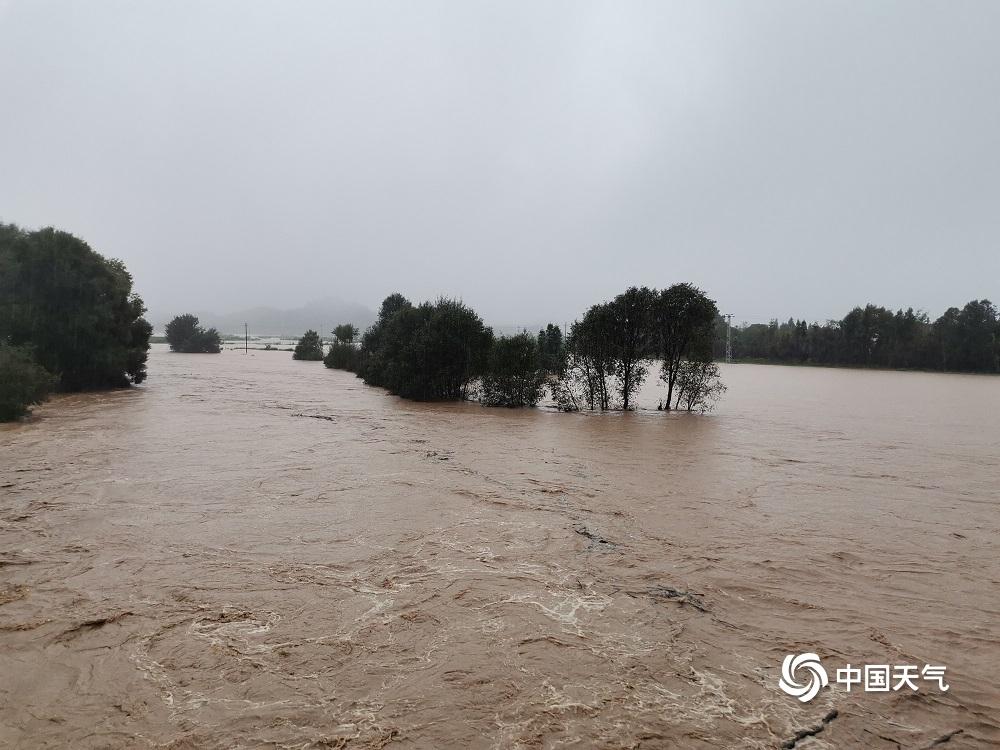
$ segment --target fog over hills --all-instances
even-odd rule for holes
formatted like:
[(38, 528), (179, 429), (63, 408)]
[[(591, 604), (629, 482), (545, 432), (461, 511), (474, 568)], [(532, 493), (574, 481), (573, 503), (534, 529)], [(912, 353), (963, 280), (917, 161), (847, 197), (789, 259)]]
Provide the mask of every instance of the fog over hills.
[[(174, 316), (189, 312), (197, 316), (204, 327), (213, 327), (223, 334), (244, 335), (244, 323), (248, 324), (250, 336), (278, 336), (286, 338), (296, 338), (310, 328), (319, 332), (325, 337), (329, 337), (334, 326), (343, 323), (352, 323), (363, 333), (377, 318), (377, 304), (374, 308), (355, 302), (349, 302), (335, 298), (311, 301), (298, 308), (284, 308), (262, 305), (226, 313), (196, 309), (188, 310), (181, 309), (173, 310), (151, 309), (145, 317), (153, 324), (156, 335), (163, 335), (165, 326)], [(526, 330), (533, 333), (552, 322), (567, 330), (575, 316), (564, 315), (555, 320), (498, 318), (484, 316), (484, 321), (497, 335), (511, 335)], [(422, 299), (411, 299), (418, 305)]]
[[(216, 328), (223, 334), (244, 334), (244, 323), (248, 324), (250, 335), (298, 337), (310, 327), (327, 337), (335, 325), (342, 323), (353, 323), (362, 331), (375, 320), (376, 313), (364, 305), (333, 299), (310, 301), (302, 307), (288, 309), (260, 306), (228, 313), (221, 313), (206, 311), (190, 311), (198, 316), (202, 325)], [(162, 333), (165, 326), (174, 316), (189, 311), (181, 310), (165, 312), (155, 310), (150, 312), (149, 317), (157, 333)]]

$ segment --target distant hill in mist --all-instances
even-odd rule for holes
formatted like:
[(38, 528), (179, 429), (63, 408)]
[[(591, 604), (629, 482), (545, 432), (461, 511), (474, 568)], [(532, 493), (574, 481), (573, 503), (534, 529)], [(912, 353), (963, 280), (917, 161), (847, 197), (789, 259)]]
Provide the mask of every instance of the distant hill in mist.
[[(301, 307), (292, 309), (281, 309), (263, 306), (224, 314), (201, 311), (190, 311), (198, 316), (203, 327), (216, 327), (222, 334), (243, 334), (245, 321), (249, 326), (249, 334), (257, 336), (272, 336), (297, 337), (310, 328), (318, 331), (324, 336), (329, 336), (334, 326), (343, 323), (354, 323), (362, 332), (376, 319), (376, 313), (363, 305), (335, 300), (321, 300), (311, 302)], [(150, 316), (157, 333), (161, 332), (174, 315), (189, 311), (179, 310), (172, 314)]]

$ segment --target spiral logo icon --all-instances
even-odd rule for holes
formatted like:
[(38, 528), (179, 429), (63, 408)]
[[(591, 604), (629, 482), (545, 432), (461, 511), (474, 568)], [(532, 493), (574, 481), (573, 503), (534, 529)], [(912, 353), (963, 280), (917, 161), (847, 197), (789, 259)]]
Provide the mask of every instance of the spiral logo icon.
[[(787, 655), (783, 661), (779, 686), (783, 691), (804, 703), (813, 699), (818, 693), (821, 688), (828, 685), (828, 676), (816, 653), (803, 653), (798, 655)], [(801, 684), (796, 678), (796, 673), (801, 669), (808, 672), (808, 680)]]

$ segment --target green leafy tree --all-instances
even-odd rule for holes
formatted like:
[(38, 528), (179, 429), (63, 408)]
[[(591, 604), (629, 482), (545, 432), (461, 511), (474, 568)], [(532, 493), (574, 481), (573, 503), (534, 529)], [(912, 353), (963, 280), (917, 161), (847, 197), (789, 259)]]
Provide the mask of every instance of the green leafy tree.
[[(618, 404), (625, 410), (633, 409), (635, 396), (645, 379), (648, 369), (648, 361), (658, 355), (658, 334), (656, 314), (660, 296), (655, 290), (645, 287), (631, 287), (610, 302), (592, 306), (580, 321), (574, 323), (560, 359), (559, 380), (553, 384), (553, 396), (559, 408), (570, 410), (583, 408), (607, 410)], [(547, 340), (547, 336), (540, 332), (539, 341)]]
[(28, 346), (17, 347), (4, 343), (0, 343), (0, 421), (14, 421), (28, 414), (32, 405), (38, 404), (46, 399), (50, 390), (56, 385), (57, 379), (36, 362)]
[(944, 358), (950, 369), (973, 372), (997, 372), (997, 336), (998, 316), (996, 307), (988, 300), (971, 300), (956, 314), (950, 316), (944, 337)]
[(542, 359), (537, 340), (525, 332), (516, 336), (495, 338), (490, 351), (486, 371), (483, 377), (481, 400), (487, 406), (519, 407), (535, 406), (543, 394), (546, 374), (542, 364)]
[[(732, 327), (733, 356), (737, 359), (768, 362), (800, 362), (814, 364), (978, 372), (1000, 372), (1000, 316), (990, 300), (972, 300), (962, 308), (951, 307), (932, 323), (926, 314), (912, 309), (892, 311), (872, 304), (854, 308), (841, 319), (809, 324), (791, 319), (784, 323), (754, 324)], [(716, 358), (724, 355), (726, 327), (723, 319), (717, 318), (714, 350)]]
[(615, 370), (615, 359), (610, 339), (614, 325), (613, 315), (608, 304), (592, 306), (580, 321), (575, 321), (570, 328), (570, 332), (565, 344), (563, 364), (558, 378), (552, 385), (552, 395), (559, 409), (566, 411), (609, 409), (613, 388), (608, 382)]
[(326, 367), (334, 369), (341, 369), (357, 372), (360, 358), (360, 353), (354, 342), (358, 334), (358, 330), (353, 324), (342, 324), (335, 327), (334, 332), (335, 340), (331, 343), (328, 351), (323, 361)]
[(676, 379), (676, 400), (674, 405), (676, 409), (684, 408), (688, 411), (696, 410), (702, 412), (710, 411), (718, 400), (726, 390), (726, 386), (721, 382), (719, 368), (711, 359), (682, 360)]
[(622, 398), (622, 408), (627, 411), (632, 408), (635, 395), (641, 387), (647, 375), (646, 362), (657, 354), (654, 319), (654, 312), (657, 301), (657, 292), (652, 289), (631, 287), (624, 293), (616, 297), (610, 305), (611, 323), (612, 328), (610, 342), (612, 348), (618, 391)]
[(205, 329), (200, 326), (198, 318), (191, 314), (184, 314), (175, 317), (167, 325), (165, 329), (165, 336), (172, 351), (183, 353), (219, 353), (221, 349), (221, 341), (219, 333), (215, 328)]
[(668, 390), (665, 408), (670, 409), (679, 372), (684, 359), (704, 359), (710, 357), (713, 339), (714, 323), (718, 315), (717, 306), (699, 288), (687, 283), (680, 283), (663, 290), (656, 302), (653, 313), (662, 361), (662, 379), (667, 385)]
[(347, 323), (336, 326), (333, 333), (337, 341), (341, 343), (350, 344), (354, 342), (358, 334), (358, 329), (352, 324)]
[(310, 329), (300, 338), (293, 351), (293, 359), (299, 360), (316, 361), (320, 361), (324, 359), (322, 344), (319, 334), (314, 330)]
[(331, 343), (327, 352), (323, 359), (325, 366), (332, 369), (340, 369), (355, 372), (357, 372), (360, 355), (359, 349), (353, 344), (336, 340)]
[(402, 397), (417, 400), (443, 400), (467, 398), (471, 384), (483, 375), (492, 340), (492, 332), (472, 310), (459, 301), (444, 298), (415, 307), (400, 295), (391, 295), (383, 304), (377, 321), (362, 337), (359, 373), (368, 384), (381, 386)]
[(389, 340), (389, 329), (395, 316), (402, 311), (412, 308), (410, 301), (398, 293), (394, 293), (385, 298), (381, 306), (377, 320), (363, 335), (360, 349), (357, 359), (356, 373), (369, 385), (386, 387), (385, 379), (391, 355)]
[(574, 324), (571, 330), (571, 342), (574, 355), (582, 373), (587, 377), (585, 387), (588, 403), (591, 409), (596, 407), (603, 411), (612, 408), (611, 399), (614, 391), (613, 384), (609, 382), (614, 375), (616, 367), (615, 347), (613, 340), (615, 328), (615, 315), (610, 303), (591, 306), (580, 322)]
[(565, 355), (563, 334), (559, 326), (549, 323), (545, 329), (538, 331), (537, 344), (544, 369), (549, 373), (554, 375), (561, 372)]
[(143, 302), (133, 291), (132, 278), (121, 261), (105, 259), (76, 236), (50, 228), (29, 232), (12, 225), (0, 225), (0, 340), (16, 346), (26, 344), (33, 346), (37, 363), (59, 377), (59, 388), (70, 391), (119, 387), (142, 382), (146, 376), (146, 361), (152, 327), (143, 317), (145, 310)]

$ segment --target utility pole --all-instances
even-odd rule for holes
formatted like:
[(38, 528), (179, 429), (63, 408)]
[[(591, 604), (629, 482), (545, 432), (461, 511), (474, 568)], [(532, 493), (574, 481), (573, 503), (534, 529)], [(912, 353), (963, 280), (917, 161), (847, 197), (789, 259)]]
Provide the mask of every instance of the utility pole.
[(245, 355), (248, 354), (248, 325), (245, 321)]
[(731, 326), (732, 314), (726, 314), (725, 316), (727, 323), (727, 330), (726, 345), (725, 360), (727, 364), (732, 362)]

